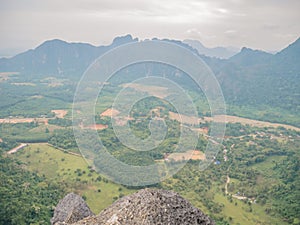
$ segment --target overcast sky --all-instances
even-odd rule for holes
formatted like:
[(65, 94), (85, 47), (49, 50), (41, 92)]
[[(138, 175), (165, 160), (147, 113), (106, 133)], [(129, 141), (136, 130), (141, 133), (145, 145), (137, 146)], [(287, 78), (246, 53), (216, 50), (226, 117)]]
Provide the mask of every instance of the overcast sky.
[(28, 49), (34, 48), (46, 40), (57, 38), (70, 42), (87, 42), (98, 46), (110, 44), (114, 37), (130, 33), (135, 37), (142, 39), (155, 37), (177, 39), (195, 39), (199, 40), (208, 47), (221, 46), (230, 46), (241, 47), (245, 46), (256, 49), (271, 50), (281, 50), (300, 36), (300, 0), (14, 0), (0, 0), (0, 26), (1, 30), (0, 41), (0, 55), (11, 54)]

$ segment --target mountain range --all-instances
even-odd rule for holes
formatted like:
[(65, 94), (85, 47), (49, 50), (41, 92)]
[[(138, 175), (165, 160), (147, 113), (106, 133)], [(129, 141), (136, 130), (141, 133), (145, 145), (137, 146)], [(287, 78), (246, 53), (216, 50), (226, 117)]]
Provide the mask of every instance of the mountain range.
[[(32, 73), (41, 74), (63, 75), (68, 75), (81, 74), (93, 60), (113, 48), (123, 44), (140, 41), (136, 38), (134, 40), (130, 34), (122, 37), (116, 37), (110, 45), (106, 46), (95, 46), (85, 43), (70, 43), (57, 39), (46, 41), (34, 49), (29, 50), (10, 58), (0, 58), (0, 72), (18, 72), (27, 74)], [(239, 52), (228, 48), (220, 47), (210, 49), (203, 46), (199, 41), (191, 40), (179, 41), (163, 39), (163, 41), (169, 41), (187, 48), (197, 53), (203, 60), (212, 65), (217, 65), (212, 68), (218, 67), (226, 65), (242, 67), (248, 67), (275, 66), (276, 70), (282, 68), (282, 66), (289, 67), (292, 72), (299, 71), (299, 65), (298, 61), (299, 57), (300, 41), (300, 37), (297, 40), (286, 48), (274, 55), (263, 51), (250, 49), (245, 47)]]
[(227, 59), (233, 56), (239, 52), (239, 49), (234, 47), (220, 47), (208, 48), (203, 45), (200, 41), (196, 40), (191, 40), (188, 39), (183, 41), (183, 43), (185, 43), (189, 45), (195, 49), (200, 53), (198, 54), (202, 54), (206, 56), (219, 58), (223, 59)]
[[(254, 106), (257, 108), (271, 108), (275, 110), (280, 109), (290, 112), (296, 115), (300, 110), (300, 65), (299, 61), (300, 55), (300, 37), (295, 42), (274, 55), (263, 51), (243, 47), (240, 52), (229, 57), (233, 52), (226, 55), (227, 59), (206, 56), (191, 46), (191, 41), (162, 40), (169, 41), (189, 49), (205, 61), (215, 74), (222, 88), (227, 103), (239, 106)], [(90, 64), (98, 57), (114, 47), (127, 43), (140, 41), (136, 38), (134, 39), (130, 34), (122, 37), (116, 37), (110, 45), (106, 46), (95, 46), (84, 43), (69, 43), (58, 39), (46, 41), (35, 49), (26, 51), (11, 58), (4, 58), (0, 59), (0, 72), (18, 72), (25, 77), (50, 77), (70, 78), (78, 79)]]

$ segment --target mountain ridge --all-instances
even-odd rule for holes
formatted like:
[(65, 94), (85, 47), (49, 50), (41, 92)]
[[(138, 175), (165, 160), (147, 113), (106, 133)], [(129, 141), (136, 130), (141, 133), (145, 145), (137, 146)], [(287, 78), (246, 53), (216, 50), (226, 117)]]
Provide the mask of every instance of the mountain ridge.
[[(0, 72), (7, 72), (36, 73), (40, 74), (47, 73), (61, 75), (62, 73), (69, 74), (79, 71), (82, 73), (92, 61), (109, 50), (123, 44), (139, 41), (138, 38), (134, 38), (129, 34), (124, 36), (116, 37), (114, 39), (110, 45), (95, 46), (88, 43), (74, 42), (67, 42), (59, 39), (47, 40), (35, 48), (26, 51), (9, 58), (0, 58)], [(250, 66), (265, 63), (269, 60), (277, 61), (282, 60), (286, 63), (288, 59), (295, 63), (297, 59), (297, 51), (300, 51), (300, 37), (297, 40), (274, 55), (260, 50), (255, 50), (245, 47), (226, 59), (220, 59), (206, 55), (202, 52), (198, 50), (187, 42), (188, 40), (183, 41), (164, 39), (161, 41), (168, 41), (185, 47), (197, 53), (204, 61), (208, 61), (213, 63), (219, 63), (220, 61), (237, 64), (244, 66)], [(201, 43), (197, 41), (198, 44), (204, 47)], [(292, 50), (296, 48), (298, 50)]]
[(188, 39), (182, 41), (185, 43), (196, 49), (199, 53), (205, 55), (209, 57), (214, 57), (222, 59), (227, 59), (233, 56), (239, 52), (240, 51), (236, 48), (230, 47), (217, 47), (209, 48), (203, 45), (200, 41), (196, 40), (192, 40)]
[[(274, 55), (260, 50), (254, 50), (246, 47), (242, 48), (240, 52), (228, 59), (221, 59), (202, 55), (198, 51), (182, 41), (165, 39), (161, 41), (167, 41), (181, 46), (187, 48), (200, 57), (210, 68), (214, 73), (221, 86), (227, 104), (238, 106), (247, 106), (265, 108), (265, 106), (273, 108), (282, 109), (289, 112), (296, 113), (299, 109), (300, 101), (299, 97), (300, 83), (300, 66), (299, 62), (300, 54), (300, 38)], [(4, 58), (0, 59), (0, 72), (20, 72), (18, 76), (28, 80), (50, 77), (55, 77), (74, 80), (77, 81), (90, 64), (98, 57), (111, 49), (120, 45), (140, 41), (130, 35), (120, 37), (116, 37), (110, 45), (97, 47), (86, 43), (70, 43), (56, 39), (45, 42), (34, 49), (22, 53), (8, 59)], [(286, 122), (278, 117), (283, 117), (274, 112), (282, 124)], [(188, 86), (190, 81), (186, 80), (179, 80), (183, 85), (184, 81)], [(254, 119), (259, 119), (266, 120), (265, 116)], [(292, 125), (300, 126), (299, 124), (293, 123)]]

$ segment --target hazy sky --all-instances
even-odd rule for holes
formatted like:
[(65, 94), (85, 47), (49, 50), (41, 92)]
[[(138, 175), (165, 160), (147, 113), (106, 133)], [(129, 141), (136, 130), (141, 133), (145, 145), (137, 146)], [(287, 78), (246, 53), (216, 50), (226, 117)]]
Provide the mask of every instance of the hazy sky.
[(300, 36), (300, 0), (146, 0), (22, 0), (0, 0), (0, 26), (1, 30), (0, 41), (0, 54), (13, 54), (19, 51), (35, 47), (46, 40), (57, 38), (72, 42), (86, 42), (96, 45), (110, 44), (114, 37), (130, 33), (135, 37), (142, 39), (155, 37), (177, 39), (198, 39), (207, 47), (222, 46), (250, 47), (255, 49), (274, 50), (282, 49), (295, 40)]

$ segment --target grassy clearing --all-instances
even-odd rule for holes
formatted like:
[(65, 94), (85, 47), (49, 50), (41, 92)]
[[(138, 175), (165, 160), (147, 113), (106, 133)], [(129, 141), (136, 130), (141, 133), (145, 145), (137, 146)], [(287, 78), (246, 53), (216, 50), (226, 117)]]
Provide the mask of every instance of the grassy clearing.
[(168, 88), (163, 86), (145, 85), (137, 83), (127, 83), (122, 85), (120, 85), (124, 88), (131, 88), (139, 92), (147, 92), (149, 95), (154, 96), (160, 98), (164, 98), (170, 95), (171, 93), (171, 92)]
[(110, 205), (118, 198), (123, 195), (127, 195), (135, 191), (129, 190), (123, 186), (107, 181), (105, 178), (101, 177), (99, 182), (99, 174), (90, 170), (87, 163), (83, 158), (65, 153), (47, 145), (48, 144), (31, 144), (27, 147), (13, 156), (25, 163), (27, 170), (34, 171), (41, 175), (45, 175), (49, 179), (56, 181), (62, 181), (68, 184), (68, 192), (73, 191), (86, 197), (88, 204), (94, 213), (98, 213), (103, 209)]
[(232, 225), (236, 224), (249, 225), (254, 225), (258, 224), (271, 225), (279, 224), (283, 225), (287, 223), (282, 222), (278, 223), (278, 218), (275, 218), (271, 216), (266, 215), (263, 207), (257, 204), (251, 204), (251, 206), (252, 210), (250, 212), (250, 206), (242, 201), (240, 200), (234, 199), (231, 203), (227, 198), (227, 197), (221, 194), (216, 194), (215, 197), (215, 201), (224, 204), (223, 212)]
[(52, 132), (57, 129), (63, 129), (63, 127), (57, 125), (47, 124), (41, 123), (43, 124), (39, 124), (39, 126), (31, 129), (30, 128), (29, 132), (34, 133), (46, 132), (46, 128), (47, 130), (48, 128), (49, 132)]
[(269, 178), (273, 180), (278, 180), (275, 173), (274, 172), (273, 168), (275, 165), (275, 164), (280, 162), (287, 158), (285, 157), (287, 156), (270, 156), (263, 162), (257, 163), (253, 165), (252, 164), (252, 168), (258, 171), (261, 171), (265, 178)]

